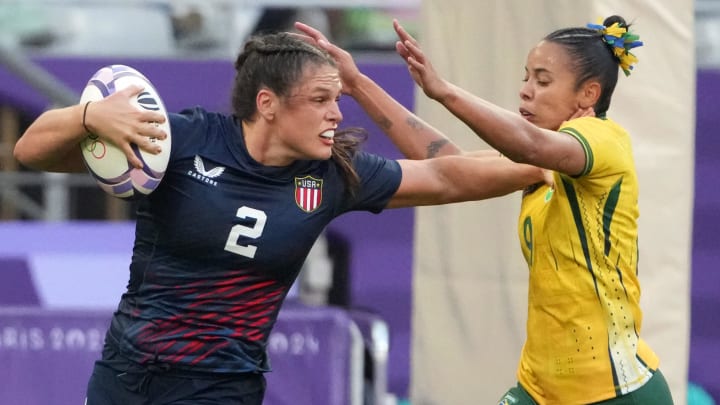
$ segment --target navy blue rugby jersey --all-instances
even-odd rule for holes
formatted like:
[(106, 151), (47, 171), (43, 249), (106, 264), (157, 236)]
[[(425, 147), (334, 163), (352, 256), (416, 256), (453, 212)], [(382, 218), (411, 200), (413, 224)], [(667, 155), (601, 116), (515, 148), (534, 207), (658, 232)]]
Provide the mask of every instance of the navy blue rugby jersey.
[(172, 148), (169, 166), (160, 186), (139, 205), (129, 284), (114, 315), (106, 340), (125, 357), (140, 364), (168, 363), (172, 368), (206, 372), (262, 372), (270, 370), (264, 348), (283, 300), (317, 237), (332, 219), (348, 211), (362, 210), (380, 213), (398, 188), (402, 173), (397, 162), (362, 152), (355, 157), (354, 165), (361, 179), (361, 187), (353, 198), (349, 196), (337, 165), (332, 161), (298, 161), (287, 167), (265, 167), (252, 159), (245, 146), (241, 126), (231, 117), (196, 108), (171, 115)]

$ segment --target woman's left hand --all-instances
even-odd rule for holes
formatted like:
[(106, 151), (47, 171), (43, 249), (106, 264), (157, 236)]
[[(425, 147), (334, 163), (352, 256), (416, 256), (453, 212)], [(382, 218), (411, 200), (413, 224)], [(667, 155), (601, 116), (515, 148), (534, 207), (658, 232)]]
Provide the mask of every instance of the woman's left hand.
[(397, 20), (393, 20), (393, 26), (399, 39), (396, 43), (396, 51), (404, 60), (413, 79), (422, 89), (427, 96), (438, 101), (448, 92), (448, 84), (437, 72), (430, 61), (421, 48), (417, 40), (408, 33)]
[(294, 27), (304, 34), (295, 34), (326, 51), (334, 59), (338, 66), (340, 77), (343, 84), (343, 93), (351, 95), (362, 74), (356, 64), (350, 53), (343, 49), (329, 42), (326, 36), (316, 29), (306, 24), (299, 22), (295, 22)]

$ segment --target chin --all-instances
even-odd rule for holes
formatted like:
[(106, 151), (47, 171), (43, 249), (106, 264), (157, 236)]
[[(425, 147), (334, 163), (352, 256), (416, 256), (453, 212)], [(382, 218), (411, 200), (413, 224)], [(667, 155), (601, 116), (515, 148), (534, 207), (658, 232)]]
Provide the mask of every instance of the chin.
[(553, 131), (557, 131), (564, 120), (556, 123), (548, 123), (547, 121), (543, 122), (537, 121), (533, 123), (538, 127), (544, 129)]
[(312, 160), (329, 160), (332, 156), (332, 149), (327, 149), (329, 150), (318, 153), (313, 154)]

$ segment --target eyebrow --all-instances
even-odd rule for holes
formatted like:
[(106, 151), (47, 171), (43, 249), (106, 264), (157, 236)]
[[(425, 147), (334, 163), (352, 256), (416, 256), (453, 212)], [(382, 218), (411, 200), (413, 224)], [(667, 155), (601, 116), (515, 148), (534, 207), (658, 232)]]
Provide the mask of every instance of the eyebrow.
[(299, 91), (296, 93), (291, 95), (291, 97), (310, 97), (325, 96), (329, 96), (333, 94), (333, 89), (320, 85), (309, 89), (305, 92)]
[(312, 96), (311, 97), (320, 95), (324, 96), (328, 96), (333, 94), (333, 93), (332, 89), (320, 86), (321, 87), (315, 87), (311, 89), (309, 89), (308, 94), (308, 96)]
[[(551, 71), (546, 68), (539, 67), (541, 68), (536, 68), (532, 69), (534, 74), (547, 73), (552, 73)], [(525, 70), (528, 74), (529, 73), (529, 69), (526, 67), (525, 66)]]
[(320, 85), (313, 87), (311, 91), (318, 92), (324, 92), (331, 93), (335, 87), (323, 85)]

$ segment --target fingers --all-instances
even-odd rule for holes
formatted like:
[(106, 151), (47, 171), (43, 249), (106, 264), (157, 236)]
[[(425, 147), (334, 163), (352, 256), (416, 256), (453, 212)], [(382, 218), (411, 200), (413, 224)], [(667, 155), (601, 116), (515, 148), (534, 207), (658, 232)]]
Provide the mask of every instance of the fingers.
[(120, 146), (126, 156), (128, 161), (134, 168), (141, 169), (143, 168), (143, 164), (141, 160), (137, 156), (129, 143), (127, 143)]
[(545, 169), (541, 169), (542, 171), (543, 179), (544, 183), (552, 188), (556, 187), (555, 186), (554, 179), (554, 175), (553, 171)]
[(142, 149), (150, 153), (159, 154), (162, 150), (161, 146), (156, 142), (159, 140), (163, 140), (167, 139), (167, 133), (160, 127), (160, 123), (156, 121), (148, 121), (146, 122), (142, 122), (137, 130), (137, 135), (135, 135), (132, 141)]
[(142, 123), (137, 131), (138, 135), (149, 138), (163, 140), (167, 138), (167, 134), (160, 127), (158, 122), (152, 121), (147, 121), (149, 122)]
[[(162, 131), (158, 128), (158, 124), (162, 124), (166, 122), (166, 115), (159, 112), (144, 109), (130, 102), (133, 98), (132, 94), (138, 94), (144, 88), (141, 86), (132, 85), (115, 93), (98, 102), (98, 106), (102, 105), (98, 120), (102, 121), (109, 126), (108, 130), (111, 132), (148, 134), (146, 135), (164, 139), (165, 135), (159, 136)], [(129, 94), (129, 99), (124, 98), (123, 95), (128, 96)]]
[(424, 70), (427, 63), (424, 53), (419, 47), (416, 42), (409, 40), (397, 41), (395, 45), (396, 51), (403, 59), (408, 64), (409, 68), (417, 70)]
[(294, 27), (298, 30), (310, 37), (314, 40), (318, 42), (322, 40), (329, 44), (328, 39), (318, 30), (306, 24), (299, 22), (295, 22)]
[(150, 111), (144, 110), (140, 110), (140, 113), (138, 117), (138, 121), (142, 123), (146, 123), (153, 124), (154, 127), (157, 127), (157, 124), (161, 124), (165, 123), (166, 119), (165, 115), (157, 112)]
[(288, 32), (288, 34), (294, 37), (302, 40), (311, 44), (315, 45), (318, 43), (315, 39), (308, 35), (299, 33), (292, 32)]
[(395, 46), (396, 52), (405, 60), (409, 57), (410, 53), (403, 43), (402, 41), (396, 41)]
[(135, 135), (129, 137), (126, 142), (123, 142), (121, 148), (125, 154), (130, 164), (135, 168), (142, 169), (143, 165), (142, 161), (137, 157), (136, 152), (132, 146), (133, 144), (140, 148), (144, 152), (154, 154), (158, 154), (162, 152), (162, 148), (157, 142), (158, 139), (164, 139), (168, 136), (152, 123), (147, 123), (146, 127), (152, 127), (152, 129), (146, 130), (142, 133)]
[(126, 98), (130, 99), (128, 98), (134, 97), (140, 94), (145, 88), (144, 86), (139, 85), (135, 84), (132, 84), (127, 87), (117, 92), (118, 93), (123, 94)]
[[(134, 103), (127, 103), (126, 105), (125, 99), (128, 101), (132, 100), (144, 91), (145, 87), (140, 85), (132, 84), (110, 96), (115, 100), (119, 98), (124, 100), (113, 103), (111, 108), (118, 114), (127, 114), (122, 110), (133, 104)], [(137, 120), (144, 122), (148, 122), (165, 123), (165, 115), (160, 113), (146, 110), (141, 108), (133, 107), (133, 111), (137, 110), (141, 113), (137, 116)], [(117, 97), (116, 94), (120, 94)]]
[(408, 33), (402, 26), (397, 19), (393, 19), (393, 26), (398, 36), (402, 42), (406, 42), (408, 41), (413, 44), (417, 45), (418, 44), (417, 40)]
[(138, 135), (136, 138), (138, 141), (134, 143), (144, 150), (150, 153), (157, 154), (162, 151), (161, 145), (157, 144), (158, 137), (143, 135)]
[(288, 33), (288, 34), (294, 37), (304, 41), (314, 46), (321, 46), (319, 47), (324, 48), (327, 50), (329, 43), (325, 40), (321, 39), (317, 39), (311, 36), (304, 34), (289, 32)]
[(138, 114), (134, 122), (128, 122), (126, 127), (112, 137), (118, 140), (117, 144), (122, 145), (121, 148), (125, 153), (129, 161), (135, 167), (142, 168), (142, 163), (139, 159), (135, 157), (136, 152), (132, 146), (135, 145), (144, 152), (154, 154), (158, 154), (162, 152), (162, 146), (157, 142), (167, 139), (168, 135), (159, 124), (166, 122), (165, 116), (154, 112), (143, 112)]
[(412, 41), (405, 41), (403, 45), (407, 50), (409, 56), (420, 62), (424, 64), (426, 61), (425, 55), (424, 53), (417, 43), (413, 43)]
[(306, 24), (299, 22), (295, 22), (294, 26), (298, 30), (302, 32), (302, 34), (292, 33), (291, 34), (303, 40), (318, 46), (328, 52), (333, 58), (337, 59), (344, 58), (343, 52), (344, 50), (330, 43), (326, 36), (316, 29)]
[(588, 107), (584, 108), (579, 106), (575, 113), (569, 118), (572, 119), (584, 117), (595, 117), (595, 112), (593, 107)]
[(135, 145), (144, 152), (154, 154), (158, 154), (162, 152), (162, 148), (156, 141), (168, 138), (167, 134), (154, 124), (149, 122), (144, 125), (145, 128), (133, 135), (129, 135), (123, 138), (121, 142), (116, 143), (126, 156), (129, 163), (134, 167), (140, 169), (143, 167), (142, 161), (138, 158), (132, 145)]
[(120, 148), (126, 156), (129, 163), (132, 167), (139, 169), (143, 169), (143, 164), (132, 145), (135, 145), (147, 153), (158, 154), (162, 151), (161, 147), (156, 143), (157, 137), (150, 137), (146, 135), (136, 134), (128, 137), (118, 144)]
[(415, 58), (411, 56), (406, 59), (408, 65), (411, 70), (416, 72), (421, 73), (425, 71), (425, 64), (421, 63)]
[(415, 78), (415, 75), (425, 71), (426, 68), (424, 58), (424, 54), (420, 50), (409, 43), (406, 45), (398, 40), (396, 43), (396, 52), (401, 56), (408, 66), (408, 68), (411, 73)]
[(399, 39), (395, 44), (396, 52), (406, 61), (413, 54), (409, 48), (410, 45), (417, 45), (417, 41), (408, 34), (400, 24), (397, 19), (393, 19), (393, 26), (397, 34)]

